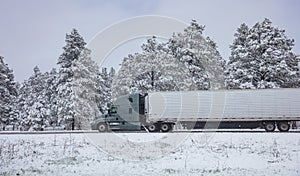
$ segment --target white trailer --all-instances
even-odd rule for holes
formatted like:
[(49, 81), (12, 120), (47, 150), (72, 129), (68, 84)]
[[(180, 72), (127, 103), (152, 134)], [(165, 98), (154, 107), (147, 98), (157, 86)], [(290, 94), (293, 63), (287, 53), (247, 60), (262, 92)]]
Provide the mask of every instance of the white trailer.
[(148, 124), (148, 129), (152, 131), (160, 129), (163, 131), (168, 131), (176, 123), (180, 123), (186, 128), (256, 128), (260, 127), (265, 129), (267, 131), (273, 131), (277, 128), (281, 131), (289, 131), (292, 122), (300, 121), (300, 89), (289, 88), (287, 89), (270, 89), (248, 90), (231, 90), (209, 91), (156, 92), (150, 92), (145, 98), (145, 113)]

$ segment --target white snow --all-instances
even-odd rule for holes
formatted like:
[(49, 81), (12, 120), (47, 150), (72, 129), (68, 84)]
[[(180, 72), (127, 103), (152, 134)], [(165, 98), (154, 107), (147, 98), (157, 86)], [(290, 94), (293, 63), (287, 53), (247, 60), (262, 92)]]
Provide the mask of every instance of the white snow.
[[(211, 175), (215, 176), (228, 175), (234, 176), (247, 175), (275, 175), (296, 176), (300, 175), (300, 135), (295, 133), (210, 133), (181, 133), (159, 134), (135, 133), (108, 133), (102, 134), (98, 133), (86, 134), (64, 134), (20, 135), (4, 134), (0, 135), (0, 175), (198, 175)], [(96, 147), (97, 143), (102, 147)]]

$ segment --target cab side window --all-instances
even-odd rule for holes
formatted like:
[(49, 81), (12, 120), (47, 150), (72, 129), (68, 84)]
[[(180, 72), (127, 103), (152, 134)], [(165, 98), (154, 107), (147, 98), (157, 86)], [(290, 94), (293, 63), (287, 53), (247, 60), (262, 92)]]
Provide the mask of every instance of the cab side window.
[(111, 109), (111, 113), (117, 113), (117, 108), (116, 107), (112, 107)]

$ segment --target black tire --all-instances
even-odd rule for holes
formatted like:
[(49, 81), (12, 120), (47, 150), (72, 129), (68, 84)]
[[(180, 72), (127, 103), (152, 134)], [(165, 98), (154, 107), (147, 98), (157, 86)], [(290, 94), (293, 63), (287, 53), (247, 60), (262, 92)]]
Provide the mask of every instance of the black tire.
[(158, 129), (157, 124), (151, 124), (147, 126), (148, 131), (150, 132), (154, 132), (158, 131)]
[(108, 130), (108, 128), (106, 124), (104, 123), (99, 123), (97, 128), (99, 132), (107, 132)]
[(166, 123), (162, 123), (164, 124), (161, 124), (160, 128), (162, 132), (169, 132), (170, 131), (172, 127), (171, 124)]
[(276, 129), (275, 122), (265, 122), (264, 127), (267, 132), (271, 132), (276, 131), (274, 130)]
[(286, 132), (289, 131), (290, 127), (290, 124), (287, 122), (278, 122), (277, 125), (278, 130), (282, 132)]

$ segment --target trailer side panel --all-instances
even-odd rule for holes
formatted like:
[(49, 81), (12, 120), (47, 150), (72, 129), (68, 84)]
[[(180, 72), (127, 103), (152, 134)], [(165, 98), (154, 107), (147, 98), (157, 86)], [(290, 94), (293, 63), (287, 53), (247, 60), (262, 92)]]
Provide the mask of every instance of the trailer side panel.
[(146, 109), (148, 117), (150, 121), (166, 120), (181, 121), (222, 120), (229, 120), (244, 121), (248, 120), (252, 121), (259, 120), (268, 120), (272, 119), (285, 120), (283, 119), (292, 120), (300, 120), (300, 89), (265, 89), (261, 90), (239, 90), (205, 91), (172, 92), (155, 92), (149, 93), (146, 100), (147, 104)]

